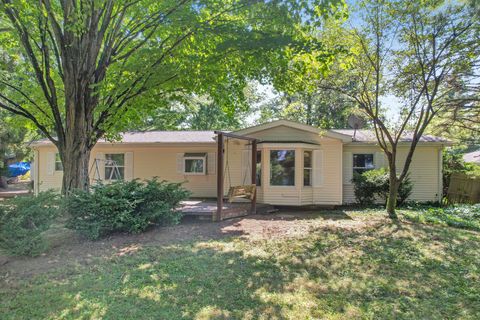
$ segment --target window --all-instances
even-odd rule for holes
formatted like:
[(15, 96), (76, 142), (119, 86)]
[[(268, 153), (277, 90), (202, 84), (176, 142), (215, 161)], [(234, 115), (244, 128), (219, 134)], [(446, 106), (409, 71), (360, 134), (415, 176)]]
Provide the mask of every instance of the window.
[(261, 186), (261, 151), (257, 151), (256, 162), (256, 184), (257, 186)]
[(271, 169), (270, 176), (270, 184), (273, 186), (291, 186), (295, 185), (295, 150), (270, 150), (270, 165)]
[(304, 151), (304, 186), (311, 186), (312, 184), (312, 151)]
[(105, 180), (122, 180), (124, 179), (125, 167), (125, 158), (124, 154), (106, 154), (105, 157)]
[(374, 163), (374, 158), (373, 154), (354, 154), (353, 157), (353, 172), (356, 173), (361, 174), (366, 171), (371, 170), (375, 168)]
[(55, 156), (55, 171), (63, 171), (63, 164), (60, 157), (59, 153), (56, 153)]
[(204, 153), (185, 153), (184, 156), (184, 173), (190, 175), (205, 175), (206, 173), (206, 154)]

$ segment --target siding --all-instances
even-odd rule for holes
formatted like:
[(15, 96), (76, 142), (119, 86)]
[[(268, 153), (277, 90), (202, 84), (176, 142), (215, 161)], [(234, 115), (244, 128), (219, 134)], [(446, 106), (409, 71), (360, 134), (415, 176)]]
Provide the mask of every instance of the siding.
[[(283, 205), (312, 205), (333, 204), (337, 205), (342, 204), (342, 182), (341, 184), (342, 170), (341, 160), (342, 154), (342, 142), (334, 139), (321, 137), (320, 135), (303, 131), (285, 126), (280, 126), (273, 128), (253, 133), (248, 135), (264, 141), (273, 141), (292, 142), (277, 145), (267, 143), (259, 145), (262, 151), (262, 202), (270, 204)], [(269, 160), (270, 154), (270, 150), (276, 149), (294, 149), (296, 153), (295, 170), (296, 168), (295, 182), (295, 186), (269, 186), (270, 172)], [(319, 186), (303, 186), (303, 150), (323, 150), (323, 183)], [(310, 145), (294, 143), (300, 141), (315, 143)]]
[[(123, 145), (120, 144), (116, 145), (98, 145), (92, 150), (89, 168), (90, 172), (91, 182), (94, 178), (94, 171), (92, 167), (95, 158), (100, 154), (133, 152), (133, 177), (141, 179), (150, 179), (157, 176), (160, 180), (166, 180), (174, 182), (184, 182), (184, 186), (192, 192), (194, 197), (216, 197), (216, 170), (213, 172), (207, 172), (207, 175), (185, 175), (177, 172), (177, 154), (182, 153), (205, 153), (212, 154), (216, 158), (217, 148), (215, 144), (205, 145), (188, 145), (171, 147), (153, 146), (147, 146)], [(228, 167), (230, 174), (226, 171), (224, 184), (225, 190), (226, 195), (230, 186), (242, 184), (243, 178), (241, 166), (241, 160), (242, 150), (246, 148), (245, 144), (229, 141), (226, 150), (229, 154), (228, 159)], [(39, 169), (39, 180), (38, 191), (44, 191), (50, 189), (60, 190), (61, 186), (63, 173), (58, 171), (51, 175), (47, 175), (47, 156), (49, 152), (56, 152), (56, 148), (52, 147), (38, 147), (39, 161), (38, 160)]]
[[(257, 190), (257, 200), (262, 203), (278, 205), (336, 205), (355, 202), (353, 187), (349, 180), (352, 170), (351, 153), (378, 153), (380, 149), (374, 146), (361, 146), (343, 145), (341, 141), (285, 126), (279, 126), (266, 130), (259, 131), (248, 135), (266, 142), (259, 144), (259, 149), (262, 153), (262, 184)], [(193, 197), (208, 198), (216, 198), (216, 170), (205, 175), (196, 176), (179, 173), (177, 167), (177, 154), (189, 152), (194, 153), (206, 153), (216, 158), (217, 147), (215, 143), (209, 144), (190, 143), (173, 145), (121, 144), (98, 144), (92, 151), (90, 165), (91, 169), (95, 158), (106, 153), (132, 153), (133, 163), (131, 170), (132, 177), (143, 179), (157, 178), (174, 182), (184, 182), (186, 188), (193, 192)], [(410, 170), (410, 177), (413, 183), (412, 201), (437, 201), (441, 192), (441, 169), (440, 146), (418, 146)], [(224, 194), (227, 194), (230, 186), (250, 184), (251, 156), (247, 142), (228, 138), (225, 143), (225, 166)], [(269, 163), (270, 151), (275, 149), (294, 149), (296, 154), (295, 169), (295, 186), (270, 186), (270, 168)], [(47, 158), (49, 152), (57, 152), (54, 146), (37, 146), (36, 161), (38, 180), (35, 184), (36, 191), (61, 188), (62, 172), (55, 172), (50, 176), (47, 171)], [(303, 150), (321, 150), (322, 157), (321, 184), (303, 187)], [(403, 163), (407, 149), (401, 148), (398, 163)], [(376, 154), (375, 163), (386, 165)], [(267, 141), (278, 141), (284, 143), (271, 143)], [(297, 143), (303, 141), (309, 143)]]
[[(409, 175), (413, 185), (412, 193), (410, 200), (422, 202), (429, 201), (438, 201), (442, 195), (441, 166), (441, 159), (439, 155), (441, 152), (441, 147), (435, 146), (418, 146), (415, 151), (409, 171)], [(344, 152), (348, 155), (355, 153), (373, 153), (380, 152), (380, 148), (372, 146), (347, 146), (344, 147)], [(343, 192), (344, 203), (352, 203), (356, 202), (354, 192), (353, 185), (344, 181)], [(399, 147), (397, 159), (397, 173), (401, 173), (408, 151), (408, 147)], [(344, 175), (349, 175), (348, 170), (352, 171), (352, 167), (348, 165), (348, 161), (343, 161), (343, 167)], [(388, 167), (388, 163), (385, 159), (382, 167)], [(376, 164), (378, 163), (376, 158)]]

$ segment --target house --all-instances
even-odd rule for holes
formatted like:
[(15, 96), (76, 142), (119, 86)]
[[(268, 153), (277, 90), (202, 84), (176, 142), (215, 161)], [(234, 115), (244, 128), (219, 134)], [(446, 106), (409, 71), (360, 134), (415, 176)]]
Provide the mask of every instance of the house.
[(463, 155), (463, 158), (464, 162), (478, 164), (480, 165), (480, 150), (475, 151), (471, 152), (470, 152)]
[[(351, 181), (353, 173), (387, 166), (386, 159), (377, 144), (374, 135), (368, 130), (325, 130), (287, 120), (278, 120), (226, 134), (224, 141), (223, 167), (217, 168), (217, 136), (215, 131), (161, 131), (124, 133), (120, 142), (99, 141), (91, 153), (90, 176), (92, 180), (145, 179), (157, 176), (161, 179), (179, 182), (185, 181), (185, 187), (192, 191), (194, 197), (205, 198), (217, 198), (217, 174), (223, 172), (223, 193), (227, 194), (230, 186), (250, 184), (252, 179), (251, 138), (256, 139), (256, 159), (257, 201), (264, 204), (298, 206), (309, 205), (341, 205), (355, 202), (354, 191)], [(442, 150), (449, 142), (441, 138), (425, 135), (419, 143), (410, 168), (410, 175), (413, 185), (412, 201), (440, 201), (442, 193)], [(62, 166), (54, 145), (45, 139), (34, 143), (35, 163), (35, 192), (60, 188), (62, 180)], [(403, 163), (410, 142), (407, 135), (399, 146), (399, 163)], [(236, 139), (232, 137), (245, 137), (251, 140)]]

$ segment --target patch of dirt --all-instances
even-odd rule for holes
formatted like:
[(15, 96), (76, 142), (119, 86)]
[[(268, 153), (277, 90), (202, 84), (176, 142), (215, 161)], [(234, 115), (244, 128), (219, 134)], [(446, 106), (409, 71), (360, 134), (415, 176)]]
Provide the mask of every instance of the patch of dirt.
[(131, 254), (146, 246), (165, 246), (183, 242), (213, 240), (228, 237), (240, 237), (246, 240), (252, 240), (297, 237), (319, 230), (326, 232), (331, 229), (351, 229), (359, 230), (383, 223), (385, 219), (380, 216), (371, 217), (351, 216), (342, 212), (328, 214), (321, 214), (310, 212), (281, 212), (276, 214), (262, 215), (253, 215), (241, 218), (231, 219), (217, 223), (186, 218), (181, 224), (169, 227), (159, 227), (138, 235), (119, 234), (99, 241), (89, 241), (70, 234), (61, 244), (41, 256), (33, 258), (23, 258), (0, 256), (0, 279), (23, 278), (45, 273), (57, 268), (75, 266), (89, 265), (98, 259), (109, 259), (113, 257)]

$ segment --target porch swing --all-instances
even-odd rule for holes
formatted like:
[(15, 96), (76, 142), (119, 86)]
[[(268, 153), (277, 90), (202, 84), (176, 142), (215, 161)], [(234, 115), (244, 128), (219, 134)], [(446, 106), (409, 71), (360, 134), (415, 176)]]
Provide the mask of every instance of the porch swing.
[(226, 141), (225, 151), (226, 157), (224, 172), (224, 178), (228, 178), (229, 191), (227, 195), (228, 202), (231, 203), (236, 199), (240, 198), (247, 199), (251, 201), (255, 200), (256, 190), (256, 184), (246, 184), (247, 175), (251, 170), (251, 165), (249, 160), (248, 165), (246, 169), (243, 174), (243, 181), (241, 185), (232, 186), (230, 170), (229, 161), (229, 154), (228, 150), (229, 146), (229, 139), (227, 136)]
[[(244, 171), (243, 185), (232, 186), (228, 157), (228, 138), (250, 141), (251, 145), (252, 155), (251, 163), (256, 164), (257, 139), (251, 137), (238, 135), (230, 132), (214, 131), (217, 136), (217, 209), (215, 213), (212, 217), (214, 221), (220, 221), (227, 218), (231, 218), (241, 216), (247, 214), (244, 208), (224, 208), (224, 195), (225, 173), (228, 174), (229, 191), (227, 197), (227, 201), (232, 202), (236, 199), (241, 198), (250, 200), (250, 214), (256, 213), (256, 172), (253, 165), (251, 165), (251, 174), (252, 184), (246, 184), (248, 171)], [(226, 151), (224, 141), (226, 137), (227, 142)], [(226, 152), (227, 159), (223, 158)], [(225, 161), (225, 168), (224, 165), (224, 159)]]

